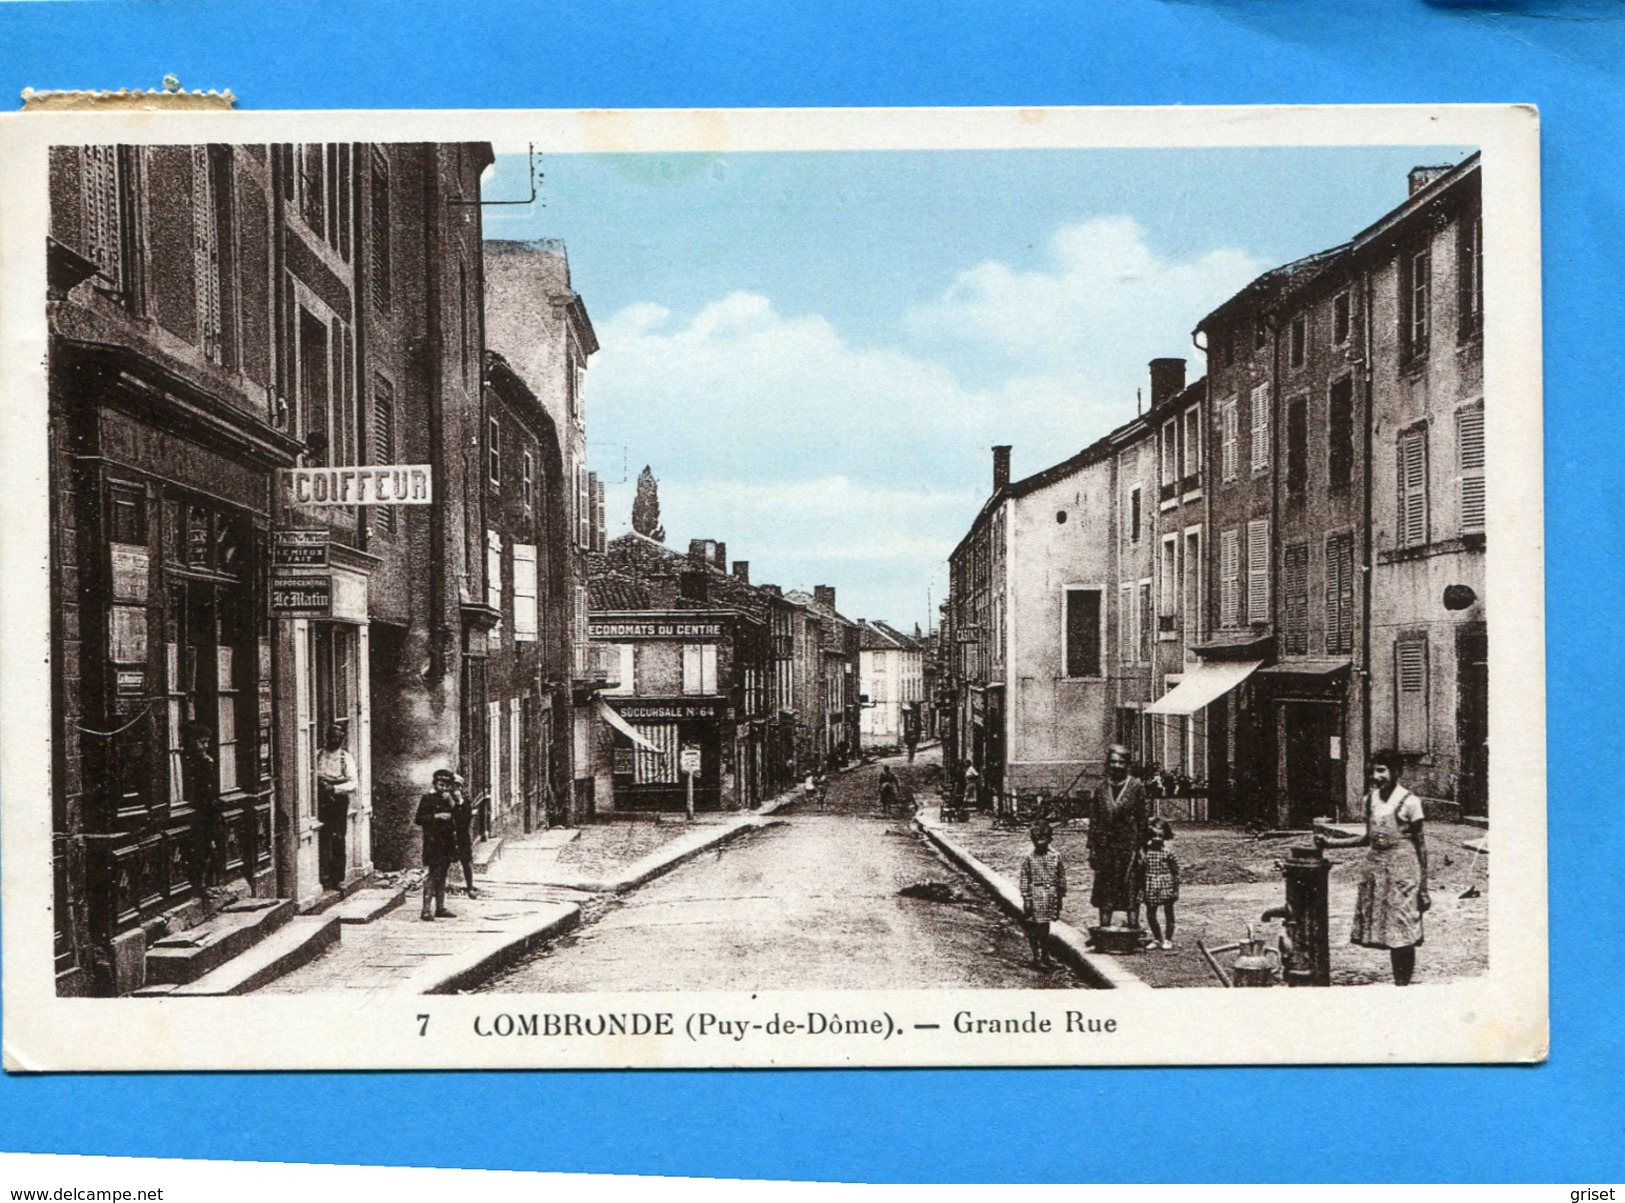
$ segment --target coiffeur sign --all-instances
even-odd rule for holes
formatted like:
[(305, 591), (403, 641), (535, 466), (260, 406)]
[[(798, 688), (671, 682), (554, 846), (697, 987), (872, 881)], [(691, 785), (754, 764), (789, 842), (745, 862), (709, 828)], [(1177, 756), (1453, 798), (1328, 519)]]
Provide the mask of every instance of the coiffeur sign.
[(279, 470), (279, 479), (284, 499), (295, 506), (338, 506), (427, 505), (433, 501), (430, 465), (362, 465), (356, 466), (291, 468)]

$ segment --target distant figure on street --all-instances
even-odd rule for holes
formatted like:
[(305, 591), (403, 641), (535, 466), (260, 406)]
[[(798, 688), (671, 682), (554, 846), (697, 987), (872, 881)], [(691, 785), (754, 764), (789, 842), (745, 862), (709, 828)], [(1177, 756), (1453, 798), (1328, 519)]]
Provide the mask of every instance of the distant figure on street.
[(1395, 986), (1408, 986), (1415, 972), (1416, 948), (1423, 943), (1423, 914), (1432, 907), (1427, 885), (1428, 859), (1423, 830), (1425, 813), (1419, 799), (1399, 783), (1400, 760), (1392, 751), (1373, 754), (1368, 775), (1371, 788), (1366, 800), (1366, 832), (1361, 836), (1332, 838), (1316, 835), (1315, 844), (1322, 848), (1369, 847), (1369, 852), (1360, 884), (1350, 941), (1355, 945), (1389, 950)]
[(457, 859), (460, 864), (465, 882), (466, 895), (471, 898), (478, 897), (474, 884), (472, 852), (474, 814), (476, 807), (468, 796), (465, 780), (461, 774), (454, 774), (455, 799), (454, 806), (454, 819)]
[(899, 787), (897, 778), (888, 764), (882, 767), (879, 783), (879, 799), (883, 814), (890, 815), (894, 806), (899, 802)]
[(981, 777), (973, 761), (967, 760), (964, 767), (963, 778), (964, 786), (963, 790), (964, 802), (967, 808), (981, 808), (981, 794), (980, 789)]
[(226, 866), (226, 827), (218, 789), (219, 780), (218, 765), (211, 748), (211, 731), (205, 724), (193, 721), (183, 726), (181, 761), (183, 792), (192, 809), (187, 864), (193, 893), (202, 898), (211, 887), (223, 884)]
[[(1174, 834), (1172, 826), (1165, 820), (1152, 822), (1139, 863), (1139, 890), (1152, 936), (1153, 945), (1164, 951), (1172, 950), (1175, 930), (1174, 906), (1179, 896), (1179, 862), (1172, 848)], [(1162, 918), (1160, 925), (1158, 914), (1160, 907)]]
[(332, 723), (325, 732), (324, 743), (316, 758), (318, 794), (318, 819), (322, 826), (318, 833), (319, 879), (324, 888), (335, 889), (342, 887), (347, 871), (346, 839), (352, 802), (358, 783), (354, 759), (345, 747), (345, 733), (341, 726)]
[(433, 779), (434, 791), (422, 796), (415, 818), (416, 824), (422, 828), (423, 861), (427, 871), (423, 886), (421, 920), (456, 917), (445, 906), (445, 888), (450, 865), (457, 853), (456, 820), (455, 810), (457, 801), (456, 774), (450, 769), (436, 770)]
[(905, 743), (908, 763), (913, 764), (920, 738), (918, 723), (909, 720), (905, 725)]
[(1066, 866), (1060, 855), (1051, 850), (1053, 832), (1048, 823), (1040, 821), (1029, 830), (1034, 850), (1024, 858), (1021, 866), (1019, 885), (1023, 907), (1024, 927), (1031, 950), (1034, 967), (1047, 970), (1054, 967), (1046, 944), (1051, 922), (1058, 920), (1067, 889)]
[(1135, 869), (1149, 815), (1143, 783), (1128, 772), (1129, 754), (1123, 745), (1114, 745), (1108, 751), (1106, 785), (1091, 807), (1088, 837), (1089, 864), (1094, 873), (1091, 895), (1092, 905), (1098, 910), (1100, 927), (1111, 927), (1114, 913), (1125, 913), (1128, 928), (1139, 928), (1139, 904), (1135, 894)]

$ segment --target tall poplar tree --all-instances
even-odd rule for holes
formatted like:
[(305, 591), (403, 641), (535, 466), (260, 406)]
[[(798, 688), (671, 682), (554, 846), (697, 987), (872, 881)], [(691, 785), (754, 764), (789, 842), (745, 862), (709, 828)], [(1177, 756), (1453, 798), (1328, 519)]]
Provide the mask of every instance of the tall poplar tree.
[(657, 541), (664, 541), (665, 533), (660, 523), (660, 511), (657, 480), (653, 475), (650, 466), (646, 465), (639, 474), (631, 517), (632, 527), (635, 532)]

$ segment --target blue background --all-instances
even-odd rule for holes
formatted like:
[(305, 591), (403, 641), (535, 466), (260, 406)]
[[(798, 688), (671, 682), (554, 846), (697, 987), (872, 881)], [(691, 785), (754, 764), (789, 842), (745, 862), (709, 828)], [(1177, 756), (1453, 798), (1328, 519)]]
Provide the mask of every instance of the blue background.
[(0, 1150), (862, 1180), (1617, 1180), (1625, 1160), (1625, 1060), (1622, 1056), (1622, 802), (1615, 784), (1619, 724), (1620, 426), (1612, 379), (1625, 318), (1625, 191), (1620, 178), (1625, 11), (1617, 3), (1307, 2), (1054, 4), (922, 2), (888, 13), (860, 3), (382, 3), (0, 2), (0, 96), (34, 88), (152, 84), (171, 70), (189, 87), (229, 87), (251, 108), (1436, 102), (1536, 102), (1543, 118), (1551, 869), (1551, 1061), (1536, 1068), (975, 1071), (593, 1074), (400, 1074), (9, 1077), (0, 1080)]

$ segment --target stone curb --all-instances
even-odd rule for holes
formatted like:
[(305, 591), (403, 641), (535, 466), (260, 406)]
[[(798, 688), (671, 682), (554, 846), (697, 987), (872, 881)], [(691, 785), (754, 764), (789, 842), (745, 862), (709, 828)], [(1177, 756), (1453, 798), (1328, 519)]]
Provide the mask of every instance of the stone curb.
[(450, 994), (480, 981), (521, 959), (538, 945), (574, 929), (580, 923), (581, 907), (574, 904), (553, 904), (527, 927), (478, 943), (438, 964), (413, 974), (396, 987), (394, 992), (416, 995)]
[[(1096, 954), (1087, 948), (1085, 936), (1069, 924), (1054, 921), (1050, 926), (1050, 943), (1058, 956), (1072, 966), (1091, 987), (1103, 989), (1152, 989), (1117, 958)], [(916, 813), (914, 823), (944, 854), (979, 881), (994, 897), (1003, 909), (1019, 919), (1023, 912), (1019, 889), (1016, 884), (958, 845), (941, 830), (929, 812)]]

